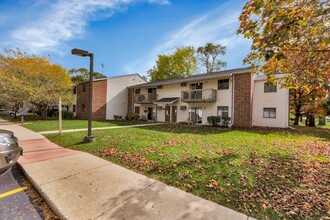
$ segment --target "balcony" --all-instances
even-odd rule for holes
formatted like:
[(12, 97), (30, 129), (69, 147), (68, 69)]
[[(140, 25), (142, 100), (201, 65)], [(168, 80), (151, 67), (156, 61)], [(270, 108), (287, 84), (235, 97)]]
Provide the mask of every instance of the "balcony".
[(182, 91), (181, 94), (181, 102), (192, 103), (212, 102), (216, 102), (216, 97), (217, 91), (213, 89), (202, 89), (200, 90), (196, 90)]
[(134, 96), (134, 102), (140, 104), (148, 104), (152, 103), (157, 100), (157, 94), (149, 93), (147, 94), (138, 94)]

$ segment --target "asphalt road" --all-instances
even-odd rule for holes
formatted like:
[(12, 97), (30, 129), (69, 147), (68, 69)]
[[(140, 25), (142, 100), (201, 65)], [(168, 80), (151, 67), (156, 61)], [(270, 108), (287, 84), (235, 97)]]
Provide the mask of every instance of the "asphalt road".
[(15, 165), (13, 168), (0, 177), (0, 220), (7, 220), (26, 219), (30, 220), (41, 219), (59, 219), (52, 211), (42, 198), (37, 192), (29, 181), (25, 177), (21, 170)]

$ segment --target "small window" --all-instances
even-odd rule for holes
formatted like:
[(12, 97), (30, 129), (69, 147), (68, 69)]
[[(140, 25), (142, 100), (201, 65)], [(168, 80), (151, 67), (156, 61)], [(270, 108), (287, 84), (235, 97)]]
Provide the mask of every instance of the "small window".
[(135, 106), (134, 111), (135, 114), (140, 114), (140, 106)]
[(77, 90), (77, 89), (76, 85), (73, 89), (73, 94), (76, 94)]
[(138, 89), (135, 89), (135, 94), (140, 94), (141, 91), (140, 88), (136, 88)]
[(224, 90), (229, 89), (229, 79), (221, 79), (223, 80), (218, 80), (218, 90)]
[(264, 83), (264, 91), (265, 93), (272, 92), (277, 92), (277, 84), (273, 85), (272, 84)]
[(148, 88), (148, 94), (157, 94), (157, 89), (155, 88)]
[(264, 118), (276, 118), (276, 108), (264, 108), (263, 115)]
[(158, 89), (162, 89), (164, 87), (162, 85), (158, 85), (157, 88)]
[(203, 83), (194, 83), (190, 84), (190, 90), (194, 90), (203, 89)]
[(82, 87), (82, 92), (86, 92), (86, 84), (82, 85), (83, 89)]
[(217, 109), (217, 115), (223, 117), (227, 117), (229, 116), (228, 109), (229, 109), (228, 106), (218, 106)]
[(188, 85), (186, 84), (188, 83), (184, 82), (182, 84), (181, 82), (181, 87), (184, 87)]
[(73, 112), (76, 112), (76, 105), (73, 105)]
[(85, 104), (82, 104), (81, 107), (81, 112), (84, 113), (85, 113), (86, 109), (86, 108)]

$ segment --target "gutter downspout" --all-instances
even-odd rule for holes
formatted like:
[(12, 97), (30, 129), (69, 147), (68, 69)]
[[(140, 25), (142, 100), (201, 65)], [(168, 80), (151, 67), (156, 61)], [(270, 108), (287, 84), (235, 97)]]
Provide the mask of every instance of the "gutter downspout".
[(229, 126), (230, 129), (233, 126), (234, 122), (234, 77), (233, 73), (231, 74), (230, 74), (229, 78), (232, 82), (232, 89), (231, 93), (232, 91), (231, 104), (231, 122)]

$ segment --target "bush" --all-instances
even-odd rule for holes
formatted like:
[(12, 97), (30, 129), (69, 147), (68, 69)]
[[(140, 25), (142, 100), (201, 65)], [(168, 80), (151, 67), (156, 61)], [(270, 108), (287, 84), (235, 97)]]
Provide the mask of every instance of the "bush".
[(319, 116), (319, 120), (318, 124), (319, 126), (323, 126), (327, 124), (326, 123), (325, 117)]
[(113, 115), (113, 116), (115, 120), (119, 120), (123, 118), (122, 117), (121, 115)]
[(136, 114), (132, 112), (129, 112), (127, 115), (127, 120), (131, 121), (136, 120), (140, 117)]
[(208, 116), (207, 118), (208, 124), (212, 125), (213, 126), (218, 126), (220, 125), (221, 117), (219, 116)]
[(67, 111), (63, 111), (62, 113), (62, 117), (65, 119), (72, 119), (73, 117), (73, 112)]
[(222, 117), (222, 125), (226, 127), (228, 127), (231, 119), (230, 117)]

